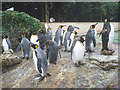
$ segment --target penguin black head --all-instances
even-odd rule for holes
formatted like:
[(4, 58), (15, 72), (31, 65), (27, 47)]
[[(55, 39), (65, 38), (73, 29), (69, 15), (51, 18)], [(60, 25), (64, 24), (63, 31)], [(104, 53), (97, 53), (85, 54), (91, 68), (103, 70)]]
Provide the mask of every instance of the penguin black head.
[(65, 26), (61, 25), (58, 27), (62, 28)]
[(34, 30), (33, 35), (36, 35), (36, 32)]
[(23, 32), (20, 36), (22, 37), (26, 35), (24, 34)]
[(39, 30), (38, 31), (38, 32), (43, 33), (45, 32), (41, 29)]
[(39, 45), (35, 44), (30, 45), (35, 49), (39, 48), (38, 47), (38, 46)]
[(48, 29), (51, 30), (50, 26)]
[(75, 35), (77, 35), (77, 31), (75, 31)]
[(5, 35), (4, 38), (5, 40), (7, 37), (7, 35)]
[(46, 42), (46, 45), (50, 45), (51, 43), (50, 39), (49, 41), (48, 39)]
[(83, 36), (80, 36), (79, 39), (79, 41), (83, 43), (85, 40)]

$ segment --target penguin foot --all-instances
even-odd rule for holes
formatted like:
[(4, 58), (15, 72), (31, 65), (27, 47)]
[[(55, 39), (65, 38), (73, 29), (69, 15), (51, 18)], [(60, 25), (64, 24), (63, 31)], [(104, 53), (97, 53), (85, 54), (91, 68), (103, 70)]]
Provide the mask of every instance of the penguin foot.
[(79, 67), (81, 66), (77, 63), (75, 63), (76, 68), (77, 67)]
[(49, 76), (51, 76), (51, 74), (49, 73), (46, 74)]
[(39, 80), (40, 81), (44, 80), (44, 77), (41, 76)]
[(37, 77), (42, 77), (41, 74), (36, 74), (38, 75), (34, 75)]
[(29, 59), (29, 57), (26, 57), (26, 59)]
[(25, 57), (20, 58), (23, 59), (25, 59)]
[(91, 50), (88, 52), (93, 53), (96, 51)]

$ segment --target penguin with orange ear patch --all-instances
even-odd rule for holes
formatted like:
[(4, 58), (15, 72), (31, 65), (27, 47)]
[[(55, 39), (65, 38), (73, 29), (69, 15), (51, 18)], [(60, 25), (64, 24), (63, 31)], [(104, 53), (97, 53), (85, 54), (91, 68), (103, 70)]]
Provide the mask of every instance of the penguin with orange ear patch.
[(81, 67), (79, 66), (83, 64), (83, 60), (85, 49), (84, 41), (85, 41), (83, 37), (84, 36), (80, 36), (76, 38), (73, 42), (71, 49), (71, 58), (73, 61), (76, 67)]
[(85, 46), (86, 52), (90, 52), (91, 53), (95, 51), (92, 50), (94, 45), (95, 48), (96, 44), (96, 35), (95, 26), (99, 23), (94, 24), (96, 25), (91, 25), (87, 33), (86, 38), (86, 48)]

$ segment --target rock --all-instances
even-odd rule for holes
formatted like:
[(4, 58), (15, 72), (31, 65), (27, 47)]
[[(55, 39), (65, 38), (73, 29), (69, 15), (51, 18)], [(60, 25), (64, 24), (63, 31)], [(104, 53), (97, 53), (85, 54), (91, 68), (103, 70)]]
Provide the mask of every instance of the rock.
[(9, 50), (0, 55), (1, 60), (0, 63), (1, 64), (2, 62), (2, 68), (7, 68), (7, 67), (15, 65), (21, 62), (20, 58), (18, 56), (14, 55), (12, 50)]
[(104, 50), (102, 51), (101, 49), (101, 55), (112, 55), (115, 51), (114, 50), (110, 51)]
[(89, 66), (93, 67), (97, 66), (106, 71), (106, 70), (115, 69), (117, 66), (118, 68), (118, 56), (111, 56), (107, 55), (109, 56), (103, 55), (91, 55), (89, 61), (90, 59), (89, 63), (92, 64)]

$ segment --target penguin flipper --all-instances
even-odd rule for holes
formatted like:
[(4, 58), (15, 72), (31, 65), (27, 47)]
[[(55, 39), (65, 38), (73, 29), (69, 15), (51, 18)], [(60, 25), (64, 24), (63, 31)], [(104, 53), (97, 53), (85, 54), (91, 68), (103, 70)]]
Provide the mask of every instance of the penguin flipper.
[(6, 40), (9, 46), (9, 49), (12, 49), (12, 45), (9, 39), (7, 38)]
[(17, 53), (18, 51), (22, 45), (22, 43), (21, 43), (17, 46), (16, 51)]
[(94, 48), (96, 45), (96, 40), (94, 36), (92, 37)]
[(41, 59), (38, 58), (37, 63), (38, 70), (41, 74), (42, 73), (41, 66)]
[(72, 52), (75, 45), (77, 41), (77, 39), (75, 39), (72, 44), (71, 48), (70, 52), (71, 50), (71, 60), (72, 58)]

